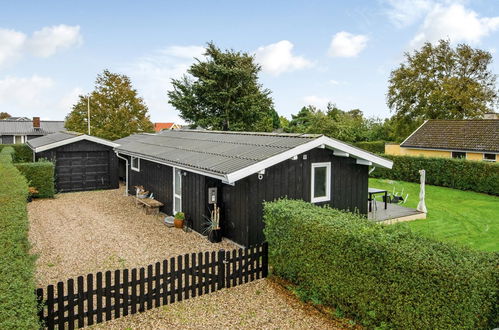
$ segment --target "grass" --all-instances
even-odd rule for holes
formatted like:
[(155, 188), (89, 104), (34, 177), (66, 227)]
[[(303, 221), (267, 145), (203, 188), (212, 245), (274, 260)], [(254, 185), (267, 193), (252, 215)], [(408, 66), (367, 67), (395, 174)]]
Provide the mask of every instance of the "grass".
[[(479, 250), (490, 251), (499, 251), (499, 197), (478, 193), (435, 186), (426, 185), (426, 205), (428, 210), (427, 219), (408, 222), (403, 224), (422, 234), (439, 240), (457, 243)], [(405, 205), (407, 207), (416, 208), (419, 201), (419, 184), (382, 179), (369, 179), (369, 186), (386, 190), (390, 193), (394, 190), (399, 193), (404, 188), (404, 197), (408, 193), (409, 197)]]

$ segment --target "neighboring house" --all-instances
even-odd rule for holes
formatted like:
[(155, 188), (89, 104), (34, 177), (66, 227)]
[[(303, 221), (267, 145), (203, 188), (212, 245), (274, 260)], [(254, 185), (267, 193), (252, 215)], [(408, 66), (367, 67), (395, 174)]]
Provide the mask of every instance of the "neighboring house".
[(385, 145), (385, 153), (393, 155), (405, 155), (435, 157), (454, 158), (465, 158), (469, 160), (499, 161), (499, 120), (495, 119), (481, 119), (477, 120), (429, 120), (424, 123), (405, 140), (400, 145), (394, 144), (389, 144)]
[(118, 172), (118, 161), (113, 149), (117, 144), (104, 139), (73, 132), (58, 132), (34, 139), (28, 140), (27, 145), (33, 150), (35, 160), (42, 158), (52, 160), (55, 164), (55, 184), (58, 192), (64, 192), (103, 189), (115, 189), (119, 187)]
[(155, 132), (159, 132), (164, 130), (179, 129), (180, 127), (181, 126), (171, 122), (168, 123), (154, 123), (154, 128)]
[(33, 120), (25, 120), (22, 118), (0, 120), (0, 144), (16, 144), (25, 143), (29, 140), (48, 134), (65, 130), (64, 125), (64, 121), (43, 121), (38, 117), (33, 117)]
[(134, 186), (141, 185), (154, 194), (154, 198), (164, 203), (163, 212), (171, 215), (182, 210), (194, 231), (203, 232), (213, 206), (208, 203), (208, 188), (217, 188), (217, 204), (221, 209), (221, 225), (224, 236), (244, 246), (252, 245), (263, 241), (262, 202), (284, 197), (300, 199), (321, 205), (367, 214), (368, 182), (369, 165), (388, 168), (392, 167), (393, 162), (337, 140), (320, 135), (236, 132), (225, 132), (202, 130), (171, 130), (156, 134), (137, 134), (115, 141), (119, 146), (114, 149), (119, 157), (125, 157), (128, 193), (135, 194)]

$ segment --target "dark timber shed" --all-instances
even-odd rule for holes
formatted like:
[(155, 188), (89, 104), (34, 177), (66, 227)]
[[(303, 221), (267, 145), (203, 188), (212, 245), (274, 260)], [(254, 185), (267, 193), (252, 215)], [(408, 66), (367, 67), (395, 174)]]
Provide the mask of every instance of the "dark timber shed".
[(107, 140), (88, 135), (70, 132), (58, 132), (27, 141), (27, 145), (33, 150), (35, 160), (42, 158), (50, 160), (55, 163), (55, 183), (58, 192), (65, 192), (104, 189), (114, 189), (119, 187), (118, 172), (118, 160), (112, 148), (118, 145)]
[(137, 134), (115, 141), (119, 146), (114, 149), (119, 156), (126, 159), (126, 173), (128, 192), (134, 194), (134, 185), (142, 185), (154, 194), (155, 198), (164, 203), (163, 211), (169, 215), (181, 210), (190, 221), (193, 229), (202, 233), (212, 207), (208, 202), (208, 188), (217, 187), (218, 203), (221, 208), (221, 225), (224, 236), (242, 245), (249, 246), (263, 241), (262, 202), (284, 197), (303, 200), (322, 205), (328, 204), (332, 207), (367, 214), (368, 176), (368, 165), (391, 168), (393, 162), (337, 140), (320, 135), (208, 131), (198, 130), (171, 130), (156, 134)]

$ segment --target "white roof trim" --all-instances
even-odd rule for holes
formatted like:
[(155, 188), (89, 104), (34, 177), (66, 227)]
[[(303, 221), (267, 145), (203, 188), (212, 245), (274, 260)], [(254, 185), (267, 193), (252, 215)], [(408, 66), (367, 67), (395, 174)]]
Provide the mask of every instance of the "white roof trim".
[(226, 175), (228, 183), (232, 183), (286, 160), (302, 153), (321, 146), (324, 145), (330, 149), (337, 150), (347, 153), (354, 158), (363, 160), (377, 166), (391, 169), (393, 165), (393, 162), (387, 159), (380, 157), (358, 148), (349, 145), (340, 141), (323, 136), (298, 146), (289, 150), (237, 171)]
[(109, 146), (114, 148), (119, 146), (119, 144), (106, 140), (96, 137), (83, 134), (74, 137), (59, 141), (49, 144), (35, 148), (31, 149), (36, 153), (48, 150), (76, 142), (83, 140), (85, 140)]
[(401, 147), (402, 145), (403, 144), (411, 137), (422, 127), (429, 121), (427, 120), (426, 120), (415, 130), (401, 143), (400, 144)]

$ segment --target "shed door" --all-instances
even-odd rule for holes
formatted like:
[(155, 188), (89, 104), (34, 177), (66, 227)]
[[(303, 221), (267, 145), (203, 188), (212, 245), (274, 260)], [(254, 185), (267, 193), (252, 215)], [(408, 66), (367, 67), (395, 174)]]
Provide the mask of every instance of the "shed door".
[(65, 151), (63, 152), (57, 152), (56, 161), (56, 182), (58, 191), (63, 192), (71, 191), (92, 190), (110, 188), (109, 151), (81, 151), (69, 152)]

